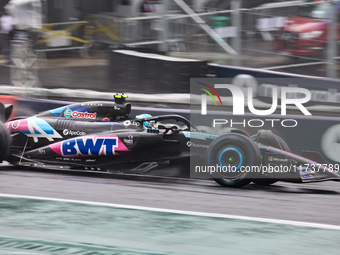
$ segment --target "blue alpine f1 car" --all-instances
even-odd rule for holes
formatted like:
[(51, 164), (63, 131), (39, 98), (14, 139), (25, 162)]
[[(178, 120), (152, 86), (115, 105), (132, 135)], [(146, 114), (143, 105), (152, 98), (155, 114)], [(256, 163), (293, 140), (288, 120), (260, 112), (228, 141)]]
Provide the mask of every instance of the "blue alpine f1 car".
[[(43, 168), (57, 168), (85, 171), (95, 171), (130, 174), (144, 174), (189, 177), (199, 164), (207, 169), (222, 169), (223, 171), (210, 171), (207, 177), (224, 186), (240, 187), (251, 182), (266, 185), (279, 181), (295, 182), (299, 183), (332, 180), (340, 181), (340, 176), (329, 168), (321, 155), (315, 152), (304, 152), (303, 157), (291, 153), (285, 141), (268, 130), (260, 130), (255, 136), (251, 137), (241, 130), (233, 129), (221, 136), (201, 132), (184, 117), (177, 115), (171, 115), (153, 116), (145, 114), (130, 118), (131, 104), (127, 102), (125, 95), (116, 95), (114, 102), (102, 101), (97, 101), (77, 103), (40, 113), (34, 116), (9, 119), (13, 106), (0, 103), (0, 161), (5, 160), (14, 165)], [(279, 171), (267, 171), (275, 169)]]

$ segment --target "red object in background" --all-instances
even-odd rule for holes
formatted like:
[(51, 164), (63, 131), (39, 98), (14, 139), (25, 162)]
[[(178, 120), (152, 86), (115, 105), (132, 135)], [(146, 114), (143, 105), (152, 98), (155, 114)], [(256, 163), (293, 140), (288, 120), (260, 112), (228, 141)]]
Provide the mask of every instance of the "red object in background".
[(12, 104), (13, 106), (13, 111), (10, 117), (10, 119), (18, 116), (16, 114), (17, 105), (17, 101), (18, 97), (16, 96), (0, 95), (0, 102), (4, 103), (5, 104)]
[[(285, 25), (279, 32), (275, 42), (275, 50), (288, 55), (313, 56), (324, 52), (327, 46), (328, 36), (328, 31), (331, 20), (329, 20), (332, 11), (334, 11), (334, 7), (330, 4), (326, 2), (315, 5), (302, 5), (299, 10), (299, 14), (287, 20)], [(338, 23), (338, 32), (337, 37), (340, 41), (340, 23)]]

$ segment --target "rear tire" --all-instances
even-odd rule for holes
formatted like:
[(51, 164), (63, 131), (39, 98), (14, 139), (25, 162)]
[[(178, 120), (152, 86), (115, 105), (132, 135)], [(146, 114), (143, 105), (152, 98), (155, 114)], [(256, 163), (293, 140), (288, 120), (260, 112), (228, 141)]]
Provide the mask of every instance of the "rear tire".
[(9, 132), (6, 126), (1, 122), (0, 123), (0, 164), (3, 160), (7, 160), (10, 154), (11, 148), (11, 137)]
[(241, 134), (234, 133), (218, 137), (217, 139), (210, 144), (206, 154), (206, 160), (207, 166), (218, 166), (227, 171), (223, 171), (212, 174), (215, 182), (223, 186), (230, 187), (240, 187), (249, 184), (256, 175), (256, 171), (242, 171), (241, 167), (248, 166), (259, 166), (261, 162), (261, 154), (256, 144), (248, 137)]

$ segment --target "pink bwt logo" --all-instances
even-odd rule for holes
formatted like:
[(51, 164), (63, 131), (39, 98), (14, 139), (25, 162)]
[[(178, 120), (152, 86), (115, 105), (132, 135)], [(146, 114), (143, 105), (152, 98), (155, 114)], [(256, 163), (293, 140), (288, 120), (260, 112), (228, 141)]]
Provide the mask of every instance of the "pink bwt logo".
[(115, 136), (107, 136), (95, 136), (81, 137), (70, 139), (50, 145), (50, 147), (53, 151), (59, 155), (67, 157), (97, 156), (109, 156), (116, 155), (115, 151), (128, 151), (127, 147)]

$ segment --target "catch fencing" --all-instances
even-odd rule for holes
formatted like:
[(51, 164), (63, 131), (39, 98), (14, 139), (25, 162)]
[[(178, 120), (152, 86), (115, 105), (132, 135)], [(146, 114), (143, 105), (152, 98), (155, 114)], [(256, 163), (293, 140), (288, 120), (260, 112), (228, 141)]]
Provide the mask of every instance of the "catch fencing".
[[(158, 47), (162, 50), (176, 52), (180, 55), (187, 52), (194, 58), (204, 59), (223, 64), (233, 64), (236, 57), (238, 65), (249, 67), (257, 67), (278, 70), (283, 66), (300, 65), (304, 66), (320, 64), (326, 69), (334, 67), (338, 56), (337, 49), (333, 47), (327, 37), (317, 37), (319, 32), (312, 34), (307, 34), (303, 32), (281, 31), (289, 23), (295, 23), (300, 26), (303, 22), (307, 27), (306, 17), (296, 17), (314, 6), (322, 6), (326, 4), (321, 2), (288, 1), (266, 4), (259, 7), (248, 9), (233, 8), (229, 10), (195, 13), (180, 0), (173, 0), (168, 12), (164, 11), (164, 15), (150, 15), (124, 18), (106, 14), (96, 14), (89, 17), (85, 33), (90, 42), (100, 42), (118, 46), (124, 45), (134, 47), (144, 46), (151, 47)], [(326, 23), (333, 24), (329, 19), (315, 19), (311, 21), (316, 26), (322, 26)], [(223, 43), (231, 47), (231, 51), (226, 51), (219, 39), (223, 39)], [(302, 50), (298, 52), (291, 51), (302, 46)], [(325, 11), (323, 7), (314, 11)], [(323, 28), (325, 35), (329, 28)], [(333, 34), (339, 32), (333, 29)], [(305, 45), (300, 45), (301, 39)], [(236, 56), (230, 53), (236, 51)], [(281, 46), (288, 44), (288, 48)], [(177, 5), (177, 11), (173, 11)]]
[(38, 30), (38, 37), (34, 39), (34, 44), (33, 49), (39, 54), (46, 55), (46, 52), (60, 51), (73, 50), (79, 50), (80, 55), (84, 57), (88, 57), (88, 53), (87, 50), (92, 46), (92, 42), (87, 40), (84, 28), (88, 23), (87, 21), (74, 21), (70, 22), (54, 23), (43, 24), (42, 28)]

